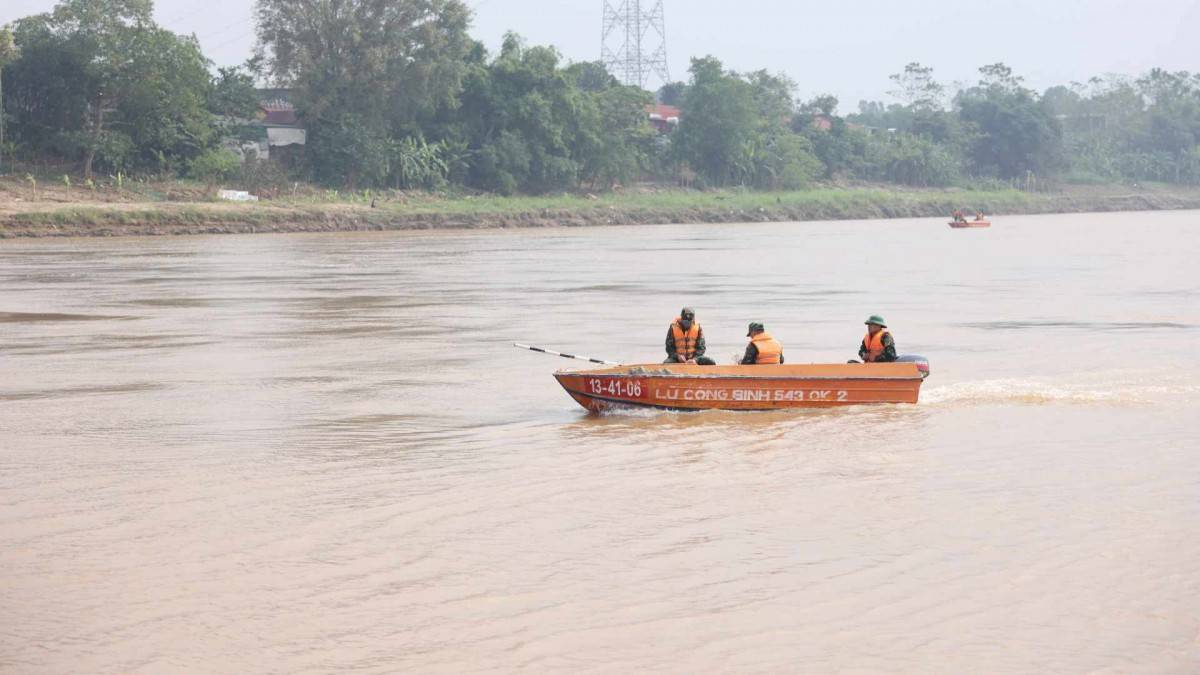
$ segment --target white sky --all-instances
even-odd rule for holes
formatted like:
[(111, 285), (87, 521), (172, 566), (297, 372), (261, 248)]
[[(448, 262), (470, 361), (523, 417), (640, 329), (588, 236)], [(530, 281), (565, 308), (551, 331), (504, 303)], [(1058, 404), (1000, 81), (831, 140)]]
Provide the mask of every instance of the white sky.
[[(788, 74), (799, 83), (801, 99), (828, 92), (840, 97), (843, 111), (852, 111), (863, 97), (887, 100), (888, 76), (914, 60), (934, 67), (938, 80), (974, 82), (978, 66), (1003, 60), (1037, 89), (1105, 73), (1138, 74), (1155, 66), (1200, 72), (1200, 0), (867, 0), (807, 2), (799, 0), (665, 0), (671, 75), (685, 80), (689, 57), (711, 53), (736, 70), (767, 69)], [(570, 60), (597, 60), (603, 0), (466, 0), (477, 12), (472, 33), (494, 50), (506, 30), (514, 30), (535, 44), (553, 44)], [(249, 56), (254, 40), (252, 0), (157, 0), (156, 16), (161, 24), (177, 32), (196, 33), (207, 55), (221, 66), (240, 63)], [(52, 8), (55, 0), (0, 0), (0, 24)]]

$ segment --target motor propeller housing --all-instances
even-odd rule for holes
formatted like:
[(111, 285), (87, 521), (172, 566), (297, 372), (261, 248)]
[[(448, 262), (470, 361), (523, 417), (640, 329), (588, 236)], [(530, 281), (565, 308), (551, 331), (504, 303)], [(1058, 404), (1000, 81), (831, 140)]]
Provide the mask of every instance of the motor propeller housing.
[(902, 355), (897, 358), (897, 362), (915, 363), (923, 379), (928, 377), (930, 374), (930, 365), (928, 359), (919, 355)]

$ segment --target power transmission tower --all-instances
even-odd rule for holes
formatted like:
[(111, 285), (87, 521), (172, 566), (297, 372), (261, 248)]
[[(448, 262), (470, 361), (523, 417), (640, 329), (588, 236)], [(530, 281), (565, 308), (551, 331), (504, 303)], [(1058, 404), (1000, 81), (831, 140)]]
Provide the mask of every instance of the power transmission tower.
[(602, 39), (602, 61), (609, 71), (625, 83), (645, 88), (650, 76), (656, 76), (665, 84), (670, 82), (667, 60), (664, 0), (604, 0)]

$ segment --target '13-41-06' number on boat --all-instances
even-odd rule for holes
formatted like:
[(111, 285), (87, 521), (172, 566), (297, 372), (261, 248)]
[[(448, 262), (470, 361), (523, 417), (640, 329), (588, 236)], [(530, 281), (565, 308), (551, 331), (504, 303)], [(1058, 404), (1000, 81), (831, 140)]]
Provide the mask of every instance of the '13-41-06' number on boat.
[(614, 378), (603, 381), (599, 379), (593, 379), (589, 380), (589, 387), (592, 394), (606, 394), (610, 396), (621, 397), (640, 397), (642, 394), (642, 385), (640, 381), (636, 380), (624, 381)]

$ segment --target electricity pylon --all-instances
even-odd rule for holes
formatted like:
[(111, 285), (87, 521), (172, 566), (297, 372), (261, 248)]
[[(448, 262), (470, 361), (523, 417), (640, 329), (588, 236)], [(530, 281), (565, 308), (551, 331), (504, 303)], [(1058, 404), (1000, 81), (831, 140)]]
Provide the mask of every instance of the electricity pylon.
[(644, 88), (651, 76), (656, 76), (664, 84), (670, 82), (667, 60), (664, 0), (604, 0), (602, 39), (602, 61), (612, 74), (627, 84)]

